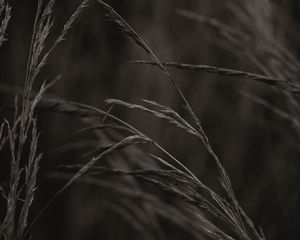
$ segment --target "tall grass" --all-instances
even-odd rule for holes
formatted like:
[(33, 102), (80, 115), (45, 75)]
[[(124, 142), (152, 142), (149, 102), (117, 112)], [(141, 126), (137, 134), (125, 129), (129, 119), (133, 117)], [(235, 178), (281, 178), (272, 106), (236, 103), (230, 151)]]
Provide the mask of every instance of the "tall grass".
[[(35, 115), (35, 110), (46, 91), (57, 81), (58, 77), (48, 84), (44, 82), (36, 94), (32, 93), (33, 85), (42, 68), (46, 65), (48, 57), (58, 44), (63, 41), (65, 36), (82, 9), (86, 6), (87, 1), (83, 2), (65, 25), (62, 32), (50, 48), (49, 50), (45, 50), (45, 42), (50, 32), (53, 25), (52, 14), (54, 1), (50, 1), (43, 7), (43, 1), (39, 0), (38, 3), (36, 15), (34, 22), (32, 37), (26, 71), (20, 111), (18, 105), (18, 96), (16, 95), (14, 119), (12, 123), (5, 121), (1, 128), (1, 136), (5, 126), (7, 130), (7, 137), (4, 137), (8, 142), (11, 154), (10, 165), (9, 192), (3, 194), (7, 202), (6, 209), (6, 213), (0, 227), (0, 239), (23, 239), (26, 235), (25, 231), (28, 225), (28, 215), (35, 196), (35, 191), (37, 187), (37, 175), (42, 154), (38, 152), (38, 142), (39, 134), (37, 128), (37, 121)], [(6, 4), (4, 16), (1, 26), (1, 36), (5, 35), (5, 31), (7, 27), (10, 16), (10, 7)], [(26, 157), (25, 163), (22, 163), (25, 153), (25, 144), (29, 142), (29, 153)], [(5, 38), (1, 37), (1, 45)], [(1, 14), (3, 9), (1, 1)]]
[[(108, 19), (116, 25), (118, 29), (144, 51), (149, 60), (139, 60), (131, 62), (156, 66), (175, 91), (183, 106), (182, 112), (153, 100), (144, 99), (137, 103), (111, 98), (105, 100), (107, 111), (81, 102), (67, 100), (46, 93), (62, 76), (57, 76), (49, 83), (40, 81), (42, 69), (46, 67), (50, 56), (61, 42), (65, 39), (78, 17), (89, 4), (88, 0), (82, 1), (64, 25), (57, 37), (49, 44), (49, 36), (54, 25), (54, 9), (55, 1), (51, 0), (46, 3), (38, 0), (27, 63), (23, 90), (1, 85), (0, 90), (9, 92), (15, 95), (15, 102), (10, 106), (3, 106), (3, 110), (14, 110), (12, 121), (4, 120), (0, 129), (0, 151), (6, 147), (10, 150), (9, 167), (9, 189), (0, 188), (6, 204), (5, 213), (0, 226), (0, 239), (29, 239), (34, 232), (36, 224), (54, 201), (72, 185), (82, 184), (113, 192), (112, 198), (103, 199), (104, 204), (119, 215), (145, 239), (170, 239), (168, 233), (164, 228), (162, 219), (177, 226), (190, 237), (197, 239), (227, 239), (260, 240), (267, 239), (262, 230), (247, 214), (235, 193), (235, 186), (213, 147), (198, 115), (188, 97), (180, 87), (177, 80), (169, 70), (169, 67), (190, 71), (202, 71), (227, 77), (258, 82), (277, 91), (284, 101), (283, 110), (259, 97), (246, 92), (244, 95), (261, 105), (270, 109), (281, 118), (290, 123), (293, 129), (300, 133), (298, 96), (300, 88), (298, 79), (299, 63), (282, 42), (276, 40), (272, 23), (274, 7), (270, 1), (247, 1), (243, 4), (231, 5), (231, 10), (241, 26), (237, 29), (211, 18), (181, 9), (176, 11), (180, 16), (196, 21), (215, 31), (222, 38), (221, 45), (229, 45), (240, 50), (247, 60), (256, 66), (261, 72), (255, 73), (200, 64), (189, 64), (171, 61), (161, 61), (155, 52), (124, 18), (106, 2), (98, 0), (95, 6), (103, 9)], [(32, 216), (31, 209), (36, 197), (36, 190), (39, 186), (38, 177), (43, 154), (39, 150), (39, 134), (37, 113), (41, 112), (66, 114), (80, 119), (85, 125), (78, 133), (93, 133), (98, 141), (88, 150), (82, 157), (83, 161), (78, 164), (61, 164), (58, 169), (43, 174), (53, 181), (57, 179), (64, 180), (64, 185)], [(197, 141), (197, 146), (203, 146), (218, 172), (216, 180), (221, 191), (217, 191), (172, 153), (141, 130), (114, 114), (115, 108), (123, 108), (146, 113), (178, 129)], [(4, 43), (11, 12), (10, 6), (0, 1), (0, 47)], [(67, 149), (78, 149), (86, 139), (80, 139), (79, 146), (75, 143), (67, 145)], [(106, 162), (108, 156), (116, 156), (116, 162)], [(144, 149), (146, 145), (157, 152), (145, 153)], [(34, 90), (35, 85), (39, 85), (38, 90)], [(151, 186), (149, 191), (145, 186)]]

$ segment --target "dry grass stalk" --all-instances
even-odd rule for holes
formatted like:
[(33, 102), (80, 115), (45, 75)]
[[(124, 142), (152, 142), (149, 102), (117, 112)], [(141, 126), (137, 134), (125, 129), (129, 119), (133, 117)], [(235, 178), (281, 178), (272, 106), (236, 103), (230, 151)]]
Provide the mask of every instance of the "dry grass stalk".
[[(286, 49), (274, 40), (270, 23), (265, 30), (260, 28), (273, 11), (269, 1), (265, 0), (260, 4), (256, 1), (245, 5), (246, 15), (238, 15), (241, 23), (249, 24), (254, 16), (260, 16), (253, 26), (253, 32), (241, 32), (215, 20), (184, 11), (180, 11), (181, 15), (201, 22), (217, 31), (229, 43), (243, 50), (244, 54), (256, 64), (265, 75), (255, 74), (246, 72), (203, 65), (193, 65), (171, 62), (161, 62), (151, 49), (124, 19), (109, 5), (102, 1), (98, 1), (104, 8), (108, 16), (119, 28), (148, 54), (152, 61), (136, 61), (137, 63), (148, 64), (158, 66), (165, 76), (170, 80), (183, 101), (193, 122), (189, 122), (172, 109), (153, 101), (143, 100), (143, 104), (134, 104), (116, 99), (109, 99), (105, 102), (110, 105), (110, 109), (106, 111), (87, 105), (55, 98), (43, 99), (45, 92), (52, 84), (42, 84), (38, 93), (34, 93), (32, 86), (41, 70), (46, 65), (48, 57), (60, 42), (64, 40), (68, 32), (79, 15), (88, 4), (88, 0), (82, 2), (64, 26), (63, 30), (48, 50), (45, 49), (45, 42), (53, 25), (52, 16), (54, 1), (50, 0), (43, 9), (40, 0), (34, 25), (30, 54), (28, 61), (24, 89), (21, 93), (22, 97), (22, 108), (18, 110), (18, 104), (15, 104), (15, 120), (13, 124), (6, 122), (1, 125), (0, 132), (0, 151), (7, 139), (11, 150), (11, 166), (10, 189), (8, 194), (4, 193), (7, 200), (7, 210), (4, 220), (0, 226), (0, 237), (6, 239), (21, 239), (26, 237), (28, 233), (28, 218), (30, 207), (33, 203), (36, 186), (36, 179), (42, 154), (38, 154), (38, 131), (36, 127), (35, 111), (42, 110), (59, 112), (87, 119), (93, 119), (93, 124), (80, 130), (79, 132), (111, 129), (127, 136), (111, 144), (97, 146), (85, 156), (94, 155), (85, 165), (64, 166), (64, 170), (75, 170), (75, 175), (62, 174), (53, 176), (69, 180), (66, 184), (54, 195), (34, 220), (30, 227), (55, 198), (76, 181), (80, 181), (93, 185), (110, 188), (124, 196), (123, 202), (110, 204), (110, 207), (130, 221), (137, 230), (146, 234), (145, 239), (154, 239), (154, 234), (149, 232), (148, 222), (141, 218), (145, 213), (155, 213), (149, 217), (158, 215), (169, 219), (188, 231), (196, 238), (206, 237), (210, 239), (265, 239), (262, 231), (258, 231), (252, 221), (246, 214), (236, 198), (229, 178), (217, 155), (214, 151), (200, 122), (172, 75), (167, 71), (166, 67), (174, 67), (186, 70), (200, 71), (262, 82), (270, 86), (278, 87), (291, 105), (287, 111), (274, 108), (267, 102), (259, 98), (250, 96), (255, 102), (273, 109), (276, 114), (293, 124), (296, 129), (300, 129), (299, 120), (299, 104), (292, 93), (299, 92), (299, 82), (295, 77), (298, 72), (299, 63), (287, 64), (286, 60), (293, 61), (293, 56)], [(220, 182), (226, 193), (226, 199), (212, 190), (201, 181), (185, 166), (156, 142), (128, 123), (111, 114), (113, 105), (117, 105), (146, 112), (175, 126), (198, 138), (203, 144), (215, 162), (219, 172)], [(171, 159), (171, 163), (158, 156), (149, 155), (169, 170), (146, 169), (138, 170), (131, 170), (96, 167), (97, 163), (108, 155), (131, 146), (151, 143)], [(194, 215), (188, 213), (181, 208), (175, 208), (164, 203), (151, 194), (121, 186), (99, 180), (99, 176), (113, 176), (134, 177), (151, 183), (178, 199), (190, 212), (194, 211)], [(1, 0), (0, 12), (4, 17), (0, 25), (0, 45), (2, 44), (10, 13), (10, 8), (3, 5)], [(201, 208), (225, 224), (234, 232), (226, 233), (202, 215)], [(20, 162), (25, 144), (30, 136), (30, 151), (25, 168), (21, 166)], [(256, 30), (261, 36), (262, 43), (252, 54), (253, 41), (253, 34)], [(281, 65), (285, 72), (279, 73), (272, 64), (272, 59)], [(147, 205), (135, 206), (132, 198), (143, 199)], [(21, 187), (20, 176), (25, 176), (25, 184)], [(267, 58), (266, 64), (262, 64), (262, 56)], [(152, 218), (154, 224), (157, 228), (158, 222)], [(22, 204), (19, 200), (20, 195), (24, 200)], [(279, 47), (274, 51), (273, 46)], [(20, 205), (20, 212), (16, 211)], [(169, 217), (175, 215), (174, 219)]]
[[(300, 91), (300, 85), (295, 83), (291, 83), (288, 81), (276, 78), (274, 78), (258, 74), (241, 71), (232, 69), (215, 67), (214, 66), (202, 65), (187, 64), (175, 62), (162, 62), (163, 65), (167, 67), (171, 67), (183, 70), (198, 72), (203, 72), (221, 75), (222, 76), (232, 77), (242, 79), (260, 82), (268, 85), (276, 87), (280, 89), (288, 91), (292, 93), (298, 94)], [(136, 61), (132, 61), (132, 63), (144, 64), (149, 65), (155, 65), (155, 62), (143, 61), (140, 60)]]
[[(87, 5), (85, 0), (76, 12), (67, 23), (62, 33), (46, 54), (42, 55), (45, 48), (45, 42), (51, 30), (53, 24), (52, 15), (54, 1), (50, 0), (43, 9), (41, 0), (39, 0), (34, 24), (31, 45), (27, 65), (22, 103), (22, 108), (18, 112), (18, 105), (15, 106), (15, 117), (12, 127), (9, 122), (6, 122), (9, 146), (11, 151), (11, 158), (9, 192), (5, 196), (7, 203), (5, 216), (0, 226), (0, 239), (22, 239), (26, 237), (26, 230), (28, 226), (28, 219), (30, 208), (34, 199), (36, 187), (36, 178), (38, 173), (39, 165), (42, 155), (37, 153), (38, 139), (38, 131), (36, 127), (36, 119), (34, 115), (35, 109), (41, 100), (44, 94), (57, 80), (57, 78), (49, 84), (42, 84), (38, 93), (33, 95), (32, 90), (32, 86), (51, 52), (64, 37), (81, 10), (82, 6)], [(6, 5), (5, 17), (1, 24), (1, 38), (7, 26), (7, 23), (10, 17), (10, 8)], [(24, 146), (30, 136), (29, 156), (26, 156), (27, 160), (24, 168), (21, 164), (21, 160), (24, 156)], [(25, 179), (24, 184), (19, 183), (22, 175)], [(2, 134), (4, 125), (2, 125), (1, 134)], [(2, 12), (2, 1), (1, 3), (1, 14)], [(19, 201), (22, 196), (23, 200)]]
[(0, 47), (2, 46), (3, 42), (5, 42), (7, 40), (6, 37), (6, 32), (10, 18), (11, 18), (11, 8), (7, 2), (6, 4), (4, 0), (1, 0), (0, 3)]
[[(262, 237), (253, 226), (250, 222), (250, 218), (242, 211), (240, 206), (234, 194), (232, 189), (231, 182), (225, 170), (220, 162), (218, 157), (213, 150), (207, 137), (203, 129), (199, 120), (194, 113), (188, 102), (172, 77), (163, 66), (161, 62), (156, 58), (158, 57), (152, 55), (153, 52), (148, 50), (151, 49), (144, 43), (138, 35), (121, 16), (116, 13), (109, 5), (101, 1), (99, 1), (105, 8), (110, 19), (116, 23), (120, 29), (126, 33), (130, 37), (137, 42), (137, 38), (139, 40), (138, 43), (154, 60), (154, 61), (159, 67), (169, 78), (185, 103), (187, 109), (197, 126), (197, 135), (200, 139), (215, 162), (218, 168), (220, 175), (221, 184), (225, 190), (228, 196), (231, 200), (233, 205), (233, 209), (228, 209), (227, 214), (232, 220), (236, 231), (238, 232), (241, 239), (249, 239), (247, 231), (244, 224), (247, 224), (251, 231), (258, 239), (262, 238)], [(225, 210), (227, 210), (226, 207), (225, 205)]]
[[(231, 4), (229, 7), (234, 17), (235, 22), (239, 24), (237, 27), (232, 27), (221, 22), (216, 19), (210, 18), (197, 13), (185, 10), (178, 10), (178, 14), (182, 16), (198, 22), (209, 28), (213, 29), (215, 33), (221, 36), (221, 40), (217, 43), (231, 51), (232, 47), (240, 50), (246, 60), (251, 64), (258, 68), (264, 75), (274, 79), (280, 79), (285, 80), (277, 86), (281, 91), (279, 96), (285, 104), (285, 113), (289, 115), (286, 119), (290, 122), (300, 118), (299, 105), (296, 92), (298, 92), (299, 87), (299, 68), (300, 64), (298, 60), (287, 47), (285, 42), (282, 38), (285, 34), (286, 29), (282, 29), (278, 26), (274, 24), (274, 19), (282, 15), (281, 9), (273, 2), (269, 0), (261, 1), (246, 1), (242, 3)], [(296, 131), (298, 137), (300, 129), (296, 125)], [(274, 104), (273, 108), (278, 109)], [(275, 33), (280, 33), (279, 37)]]
[(100, 0), (97, 1), (103, 6), (106, 11), (107, 15), (111, 21), (113, 21), (120, 29), (123, 32), (143, 49), (157, 65), (164, 75), (169, 79), (180, 96), (182, 100), (184, 103), (185, 107), (191, 116), (195, 124), (196, 124), (200, 131), (202, 131), (202, 127), (199, 120), (193, 110), (186, 98), (179, 87), (176, 81), (173, 77), (166, 69), (151, 49), (144, 41), (133, 29), (111, 6), (104, 2)]
[[(205, 218), (197, 209), (190, 208), (189, 204), (185, 204), (184, 202), (179, 203), (177, 207), (174, 207), (169, 204), (164, 202), (154, 195), (149, 193), (124, 186), (124, 184), (117, 183), (110, 181), (106, 181), (93, 176), (93, 174), (88, 174), (77, 180), (80, 182), (103, 188), (107, 188), (111, 191), (113, 191), (117, 194), (122, 196), (122, 202), (117, 204), (119, 210), (123, 210), (119, 213), (122, 215), (126, 212), (125, 218), (129, 218), (133, 221), (132, 223), (136, 229), (140, 231), (142, 230), (147, 233), (149, 232), (148, 227), (139, 225), (135, 226), (137, 222), (146, 224), (143, 212), (143, 207), (141, 206), (135, 201), (134, 207), (129, 204), (128, 200), (139, 200), (146, 203), (153, 211), (161, 217), (166, 218), (186, 231), (197, 239), (205, 237), (208, 239), (223, 239), (232, 240), (232, 238), (219, 229), (212, 223)], [(49, 173), (48, 177), (60, 179), (68, 179), (73, 178), (71, 174), (59, 172)], [(111, 173), (118, 175), (127, 175), (128, 172), (125, 172), (121, 170), (117, 170), (103, 169), (108, 176)], [(82, 166), (61, 166), (67, 170), (72, 170), (80, 168)], [(110, 202), (114, 203), (117, 198), (113, 198)], [(121, 203), (125, 201), (125, 206)]]
[[(101, 124), (99, 128), (112, 127), (121, 131), (125, 130), (126, 133), (131, 132), (135, 132), (135, 133), (145, 137), (145, 135), (131, 126), (111, 114), (96, 108), (82, 104), (60, 100), (50, 99), (51, 100), (44, 99), (37, 109), (42, 109), (48, 111), (56, 111), (85, 118), (96, 118), (99, 122), (105, 114), (108, 120), (117, 121), (111, 123)], [(237, 222), (237, 217), (233, 211), (234, 207), (231, 203), (224, 201), (221, 197), (206, 186), (189, 170), (170, 154), (156, 143), (152, 141), (152, 143), (173, 159), (174, 163), (178, 164), (189, 174), (190, 178), (211, 196), (214, 203), (212, 206), (210, 201), (202, 197), (200, 201), (210, 213), (214, 214), (227, 223), (230, 223), (235, 230), (243, 239), (248, 239), (241, 230)], [(158, 110), (153, 110), (146, 107), (135, 104), (130, 104), (123, 101), (109, 99), (106, 103), (125, 106), (142, 110), (168, 121), (185, 130), (194, 136), (196, 131), (194, 128), (187, 124), (182, 127), (185, 122), (175, 111), (169, 108), (152, 101), (143, 101), (149, 106), (157, 109)], [(68, 184), (63, 188), (61, 192), (74, 181), (94, 166), (96, 161), (93, 162), (81, 170), (74, 176), (75, 178), (70, 180)], [(154, 156), (154, 158), (160, 162), (165, 166), (170, 167), (179, 174), (186, 174), (173, 165), (160, 158)], [(108, 146), (104, 149), (102, 145), (100, 149), (96, 149), (96, 151), (90, 153), (93, 154), (100, 150), (105, 152), (108, 151), (116, 145), (113, 144)], [(91, 127), (84, 130), (92, 130), (95, 128)], [(148, 181), (152, 181), (154, 178), (148, 178)], [(201, 139), (201, 136), (195, 135)]]

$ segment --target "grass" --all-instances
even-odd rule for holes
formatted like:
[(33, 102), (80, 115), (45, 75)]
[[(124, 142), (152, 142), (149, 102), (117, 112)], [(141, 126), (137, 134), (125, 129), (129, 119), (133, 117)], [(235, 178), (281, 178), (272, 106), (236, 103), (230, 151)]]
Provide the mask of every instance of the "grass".
[[(14, 111), (12, 120), (3, 120), (0, 130), (0, 150), (9, 149), (10, 155), (6, 160), (9, 164), (8, 189), (1, 188), (5, 206), (5, 212), (0, 224), (0, 239), (26, 239), (35, 238), (35, 227), (54, 202), (73, 185), (92, 186), (113, 193), (102, 196), (103, 205), (120, 215), (144, 239), (173, 239), (172, 234), (165, 230), (163, 220), (173, 225), (189, 237), (195, 239), (225, 239), (262, 240), (267, 238), (258, 224), (253, 222), (242, 206), (234, 190), (235, 186), (212, 145), (200, 119), (188, 97), (181, 88), (179, 82), (169, 71), (169, 67), (178, 68), (184, 71), (197, 71), (259, 83), (279, 93), (284, 102), (280, 108), (255, 94), (242, 93), (254, 102), (267, 108), (289, 124), (298, 133), (300, 132), (299, 117), (299, 104), (298, 61), (286, 47), (276, 38), (270, 16), (274, 10), (272, 3), (267, 0), (231, 5), (231, 10), (241, 27), (235, 28), (208, 17), (186, 10), (178, 9), (176, 14), (212, 29), (220, 38), (220, 45), (228, 45), (237, 50), (252, 64), (261, 70), (261, 74), (199, 64), (189, 64), (178, 62), (161, 61), (157, 55), (125, 19), (107, 3), (102, 1), (93, 2), (88, 0), (82, 1), (65, 23), (57, 37), (52, 41), (50, 37), (55, 23), (53, 14), (55, 2), (51, 0), (46, 3), (38, 1), (27, 62), (23, 89), (1, 84), (0, 90), (15, 96), (14, 104), (0, 106), (3, 112)], [(89, 5), (103, 9), (108, 19), (127, 37), (143, 50), (150, 60), (131, 61), (135, 64), (143, 64), (155, 66), (170, 83), (182, 105), (182, 109), (174, 109), (156, 101), (143, 99), (140, 104), (112, 98), (104, 100), (108, 110), (103, 110), (94, 106), (74, 101), (69, 101), (48, 92), (62, 77), (58, 74), (52, 81), (40, 83), (43, 70), (47, 67), (50, 56), (67, 37), (76, 21)], [(40, 112), (57, 113), (72, 116), (71, 119), (79, 118), (85, 126), (78, 130), (78, 134), (94, 134), (97, 140), (95, 146), (84, 153), (79, 164), (60, 164), (57, 169), (45, 173), (40, 171), (40, 165), (43, 160), (43, 153), (39, 151), (40, 139), (38, 120)], [(196, 147), (205, 147), (209, 161), (213, 162), (217, 172), (215, 180), (218, 190), (216, 190), (199, 177), (196, 172), (150, 136), (113, 113), (115, 109), (123, 108), (146, 113), (185, 133), (197, 143)], [(63, 180), (64, 184), (37, 210), (32, 211), (38, 193), (40, 173), (50, 181)], [(0, 1), (0, 46), (4, 45), (7, 38), (6, 32), (13, 13), (8, 3)], [(79, 144), (69, 144), (67, 149), (76, 150), (86, 140), (82, 138)], [(106, 162), (110, 156), (112, 161), (116, 155), (117, 162)], [(151, 149), (153, 153), (145, 153), (144, 148)], [(132, 160), (136, 153), (138, 159)], [(37, 92), (33, 89), (38, 85)]]

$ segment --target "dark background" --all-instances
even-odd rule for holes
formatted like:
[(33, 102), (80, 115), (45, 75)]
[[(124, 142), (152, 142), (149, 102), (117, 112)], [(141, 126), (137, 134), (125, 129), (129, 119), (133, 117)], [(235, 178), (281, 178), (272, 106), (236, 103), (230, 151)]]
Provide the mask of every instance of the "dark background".
[[(299, 148), (299, 140), (296, 134), (282, 121), (268, 110), (248, 100), (241, 95), (240, 90), (262, 95), (271, 101), (276, 100), (276, 90), (258, 83), (240, 81), (225, 77), (169, 69), (178, 82), (183, 92), (200, 118), (214, 148), (228, 172), (238, 199), (246, 211), (265, 232), (267, 239), (299, 239), (300, 233)], [(148, 59), (142, 50), (120, 32), (113, 23), (105, 21), (103, 9), (93, 2), (82, 14), (69, 34), (67, 40), (57, 48), (36, 84), (37, 88), (45, 77), (49, 80), (62, 73), (62, 78), (49, 92), (65, 99), (81, 102), (105, 109), (104, 98), (117, 98), (135, 103), (142, 99), (154, 100), (162, 104), (169, 105), (183, 114), (182, 103), (172, 85), (155, 67), (130, 64), (129, 60)], [(219, 20), (233, 26), (239, 24), (227, 8), (231, 1), (207, 0), (143, 0), (125, 0), (109, 2), (136, 30), (161, 60), (210, 65), (237, 69), (260, 73), (258, 69), (252, 65), (235, 48), (223, 48), (213, 31), (198, 23), (175, 14), (178, 8), (188, 9)], [(56, 200), (41, 217), (34, 227), (33, 239), (140, 239), (141, 237), (117, 214), (109, 210), (101, 201), (106, 198), (106, 192), (91, 186), (74, 185)], [(37, 195), (32, 214), (36, 213), (55, 192), (63, 185), (63, 181), (44, 178), (44, 174), (55, 169), (59, 164), (79, 161), (80, 150), (58, 151), (65, 144), (79, 141), (81, 136), (75, 132), (83, 126), (82, 122), (71, 117), (53, 113), (40, 113), (38, 117), (38, 126), (41, 133), (39, 149), (45, 154), (42, 160)], [(114, 113), (143, 131), (157, 141), (193, 171), (197, 176), (214, 189), (218, 190), (217, 173), (215, 165), (208, 156), (203, 146), (199, 145), (193, 138), (161, 121), (140, 112), (117, 108)], [(24, 78), (36, 5), (36, 1), (13, 1), (12, 6), (12, 17), (8, 30), (8, 41), (1, 47), (0, 62), (0, 78), (1, 84), (22, 86)], [(80, 1), (57, 1), (55, 9), (55, 26), (48, 43), (50, 44)], [(299, 2), (291, 1), (276, 1), (295, 23), (299, 23)], [(0, 177), (5, 186), (8, 169), (7, 160), (9, 155), (7, 151), (1, 154)], [(168, 239), (181, 239), (182, 235), (177, 235), (176, 227), (170, 226), (165, 229)], [(298, 56), (299, 46), (292, 39), (289, 47), (294, 55)], [(12, 97), (1, 93), (1, 105), (11, 104)], [(1, 118), (10, 117), (10, 113), (1, 113)]]

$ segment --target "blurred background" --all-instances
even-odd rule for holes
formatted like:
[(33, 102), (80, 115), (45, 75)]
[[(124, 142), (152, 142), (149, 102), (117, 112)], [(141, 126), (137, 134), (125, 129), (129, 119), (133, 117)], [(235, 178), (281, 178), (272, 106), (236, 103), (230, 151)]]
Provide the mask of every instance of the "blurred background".
[[(244, 97), (243, 92), (259, 96), (280, 107), (286, 107), (278, 90), (259, 83), (204, 73), (169, 69), (200, 119), (214, 149), (220, 158), (232, 181), (236, 196), (253, 221), (263, 229), (267, 239), (300, 239), (299, 136), (289, 125), (270, 110)], [(265, 74), (241, 49), (223, 39), (221, 32), (210, 25), (178, 14), (180, 8), (211, 18), (253, 36), (252, 30), (257, 26), (261, 27), (253, 40), (259, 50), (260, 39), (269, 34), (267, 25), (271, 23), (277, 28), (270, 35), (272, 39), (276, 37), (295, 57), (299, 57), (299, 27), (300, 5), (297, 0), (271, 1), (274, 6), (271, 11), (263, 4), (254, 4), (261, 1), (209, 0), (125, 0), (121, 1), (111, 0), (109, 4), (135, 29), (155, 53), (161, 61), (171, 61), (194, 64), (203, 64)], [(150, 60), (141, 48), (125, 37), (112, 22), (106, 20), (102, 6), (91, 1), (90, 6), (85, 9), (64, 42), (56, 49), (36, 83), (36, 89), (44, 79), (51, 80), (61, 73), (62, 79), (48, 92), (62, 98), (91, 105), (106, 110), (105, 98), (116, 98), (138, 104), (141, 99), (148, 99), (169, 106), (185, 116), (183, 104), (173, 86), (156, 67), (133, 64), (131, 60)], [(119, 198), (118, 194), (97, 187), (75, 184), (55, 200), (33, 227), (33, 239), (142, 239), (142, 234), (136, 232), (120, 215), (109, 208), (106, 203)], [(93, 136), (76, 133), (86, 124), (75, 117), (49, 112), (38, 113), (38, 127), (40, 131), (39, 149), (43, 154), (37, 195), (32, 212), (33, 217), (65, 181), (50, 179), (44, 176), (46, 172), (55, 170), (59, 164), (79, 162), (85, 146), (97, 142)], [(216, 166), (203, 147), (196, 139), (160, 120), (141, 112), (116, 107), (113, 113), (154, 139), (180, 160), (212, 189), (220, 190)], [(7, 34), (8, 41), (0, 48), (0, 81), (3, 86), (19, 86), (23, 85), (37, 1), (20, 1), (12, 1), (12, 17)], [(78, 0), (66, 1), (57, 1), (55, 8), (55, 24), (48, 43), (52, 42), (62, 29), (63, 25), (79, 4)], [(0, 180), (3, 186), (7, 183), (9, 150), (5, 150), (1, 155)], [(163, 231), (168, 239), (180, 239), (187, 236), (171, 224), (163, 223)], [(1, 92), (0, 101), (1, 107), (12, 105), (13, 95)], [(249, 18), (249, 1), (253, 4), (253, 17), (260, 25), (253, 21), (246, 24), (240, 20)], [(11, 118), (11, 113), (2, 110), (0, 118)], [(109, 159), (117, 165), (119, 156), (113, 156)], [(262, 54), (260, 65), (270, 60)], [(259, 14), (267, 14), (269, 22), (264, 23), (265, 19)], [(4, 203), (1, 199), (1, 217), (4, 213)], [(151, 151), (158, 154), (155, 149), (145, 148), (145, 152)], [(138, 149), (135, 158), (140, 158)], [(277, 65), (279, 73), (282, 66)], [(239, 15), (232, 13), (239, 10)]]

